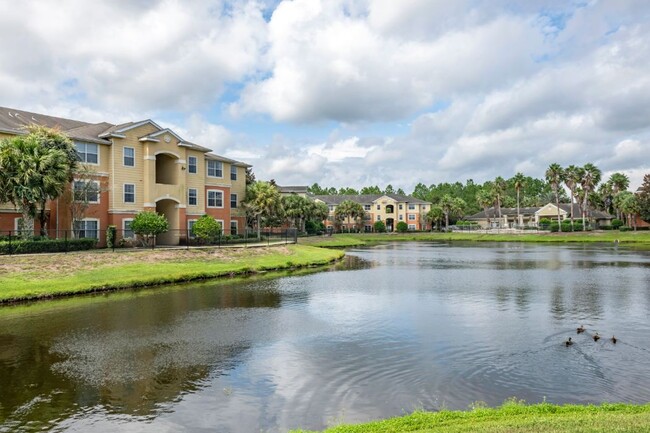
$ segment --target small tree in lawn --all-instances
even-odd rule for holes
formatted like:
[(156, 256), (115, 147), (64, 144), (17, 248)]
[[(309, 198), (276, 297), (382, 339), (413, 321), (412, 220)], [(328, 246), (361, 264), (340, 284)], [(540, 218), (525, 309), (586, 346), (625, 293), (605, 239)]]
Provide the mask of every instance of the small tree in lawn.
[(222, 232), (222, 227), (220, 223), (216, 221), (212, 216), (204, 215), (196, 221), (193, 226), (191, 231), (192, 235), (199, 239), (200, 241), (204, 242), (208, 242), (212, 241), (219, 236)]
[(406, 222), (402, 221), (399, 221), (396, 226), (396, 230), (401, 233), (404, 233), (408, 231), (408, 225)]
[(136, 214), (131, 224), (131, 228), (135, 234), (142, 236), (146, 245), (149, 245), (150, 241), (155, 239), (156, 236), (169, 230), (169, 224), (164, 215), (149, 211), (146, 211)]
[(374, 224), (374, 228), (375, 232), (384, 233), (386, 232), (386, 227), (383, 221), (376, 221)]

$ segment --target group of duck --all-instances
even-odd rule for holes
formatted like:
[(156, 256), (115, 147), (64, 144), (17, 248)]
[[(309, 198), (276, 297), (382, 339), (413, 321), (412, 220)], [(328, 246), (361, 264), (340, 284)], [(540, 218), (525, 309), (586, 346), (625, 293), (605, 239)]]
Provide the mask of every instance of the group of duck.
[[(576, 329), (578, 335), (579, 334), (584, 333), (587, 329), (582, 325)], [(566, 347), (568, 347), (574, 344), (571, 337), (570, 337), (564, 343)], [(595, 342), (599, 341), (601, 338), (597, 331), (592, 337)], [(617, 342), (617, 338), (613, 335), (609, 340), (614, 344), (618, 343)]]

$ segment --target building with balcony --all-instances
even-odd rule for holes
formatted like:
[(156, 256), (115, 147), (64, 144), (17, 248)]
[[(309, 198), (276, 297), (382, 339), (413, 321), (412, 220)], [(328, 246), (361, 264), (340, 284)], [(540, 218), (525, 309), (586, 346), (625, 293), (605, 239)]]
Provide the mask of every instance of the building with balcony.
[[(160, 244), (177, 244), (183, 241), (195, 220), (206, 214), (218, 220), (227, 234), (236, 234), (245, 228), (245, 215), (240, 205), (245, 195), (245, 171), (250, 165), (211, 153), (210, 149), (185, 140), (171, 129), (162, 127), (150, 119), (120, 124), (92, 123), (55, 117), (8, 108), (0, 107), (0, 139), (26, 133), (26, 127), (32, 123), (61, 130), (74, 141), (81, 163), (93, 173), (90, 179), (75, 179), (71, 187), (77, 190), (90, 191), (89, 206), (83, 218), (74, 227), (70, 209), (59, 199), (48, 204), (48, 219), (47, 228), (51, 237), (58, 237), (66, 231), (74, 229), (78, 236), (103, 239), (101, 235), (109, 225), (115, 225), (123, 237), (131, 236), (130, 223), (139, 211), (155, 211), (166, 216), (171, 230), (157, 239)], [(0, 232), (17, 230), (21, 216), (11, 204), (0, 204)], [(85, 188), (87, 182), (95, 183), (95, 188)]]
[[(409, 230), (416, 231), (431, 229), (426, 220), (426, 215), (431, 208), (431, 203), (413, 197), (396, 194), (370, 194), (368, 195), (317, 195), (311, 196), (312, 199), (325, 203), (329, 208), (329, 216), (325, 222), (326, 228), (335, 227), (335, 216), (336, 207), (344, 201), (349, 200), (362, 205), (365, 212), (363, 224), (365, 231), (372, 231), (375, 221), (383, 221), (388, 232), (394, 232), (398, 222), (405, 222)], [(355, 221), (342, 221), (342, 229), (355, 229)]]

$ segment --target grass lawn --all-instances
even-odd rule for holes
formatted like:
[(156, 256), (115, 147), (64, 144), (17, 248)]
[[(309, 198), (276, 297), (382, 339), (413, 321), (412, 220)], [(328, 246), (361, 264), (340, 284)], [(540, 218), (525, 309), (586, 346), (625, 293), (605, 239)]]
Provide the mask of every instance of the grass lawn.
[[(341, 425), (325, 430), (326, 433), (391, 433), (406, 432), (429, 433), (567, 433), (597, 433), (650, 432), (650, 405), (604, 404), (597, 406), (589, 406), (572, 405), (558, 406), (545, 403), (527, 406), (518, 402), (511, 401), (498, 408), (482, 408), (466, 411), (416, 412), (406, 416), (358, 425)], [(305, 432), (300, 430), (293, 433)]]
[(321, 236), (298, 239), (300, 244), (331, 248), (340, 248), (366, 245), (379, 242), (402, 241), (476, 241), (499, 242), (548, 242), (552, 243), (589, 242), (597, 242), (612, 243), (618, 240), (620, 245), (650, 246), (650, 231), (627, 232), (611, 231), (604, 231), (600, 232), (592, 232), (509, 234), (462, 233), (458, 232), (447, 233), (429, 232), (412, 233), (358, 234), (338, 234), (331, 236)]
[(147, 286), (282, 269), (315, 265), (323, 265), (343, 257), (343, 252), (302, 245), (283, 245), (263, 248), (239, 248), (172, 250), (141, 250), (112, 252), (108, 250), (87, 251), (64, 254), (55, 254), (0, 256), (0, 303), (22, 300), (45, 298), (98, 291)]

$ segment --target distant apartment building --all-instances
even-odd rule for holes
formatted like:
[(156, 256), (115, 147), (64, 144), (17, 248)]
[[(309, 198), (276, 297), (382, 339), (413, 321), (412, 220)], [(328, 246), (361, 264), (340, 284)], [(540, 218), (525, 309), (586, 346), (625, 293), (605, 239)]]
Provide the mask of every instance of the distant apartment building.
[[(171, 230), (157, 239), (159, 244), (177, 244), (182, 242), (194, 222), (203, 215), (212, 216), (221, 223), (225, 233), (236, 234), (245, 228), (245, 217), (241, 204), (245, 197), (247, 164), (211, 153), (210, 149), (187, 141), (170, 129), (162, 127), (150, 119), (116, 125), (107, 122), (91, 123), (0, 107), (0, 139), (26, 133), (26, 125), (36, 124), (61, 130), (73, 140), (82, 165), (92, 169), (92, 179), (76, 179), (71, 187), (82, 189), (82, 183), (95, 182), (97, 193), (90, 192), (89, 206), (82, 220), (77, 222), (75, 228), (79, 237), (94, 237), (101, 240), (107, 226), (114, 225), (124, 237), (134, 236), (129, 226), (137, 212), (155, 211), (166, 216)], [(60, 199), (49, 203), (47, 228), (52, 238), (73, 229), (71, 212)], [(11, 204), (0, 202), (0, 231), (4, 232), (17, 230), (21, 216)]]
[[(430, 225), (426, 222), (426, 215), (431, 208), (431, 203), (413, 197), (397, 194), (371, 194), (367, 195), (314, 195), (309, 197), (315, 200), (325, 203), (329, 208), (329, 215), (325, 223), (327, 228), (335, 226), (335, 213), (337, 206), (347, 199), (363, 205), (365, 213), (363, 224), (365, 231), (372, 231), (375, 221), (382, 221), (385, 225), (388, 232), (396, 231), (397, 223), (402, 222), (407, 224), (408, 230), (417, 231), (430, 229)], [(354, 228), (354, 221), (343, 221), (342, 228)]]

